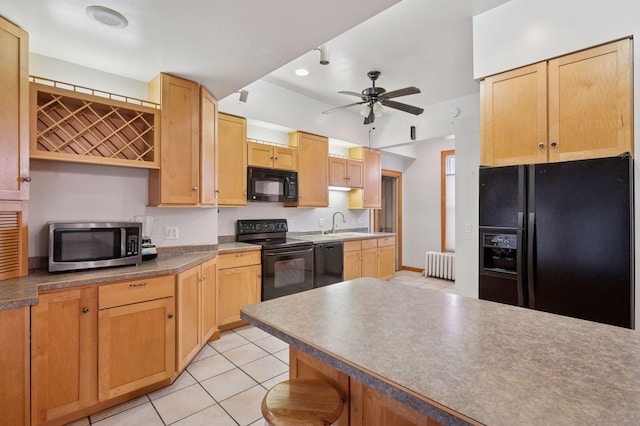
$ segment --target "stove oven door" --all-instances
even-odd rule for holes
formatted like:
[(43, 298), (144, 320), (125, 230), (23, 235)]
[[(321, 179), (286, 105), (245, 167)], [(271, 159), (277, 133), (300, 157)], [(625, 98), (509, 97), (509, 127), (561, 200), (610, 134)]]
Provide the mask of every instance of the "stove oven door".
[(263, 249), (262, 270), (262, 301), (267, 300), (311, 289), (313, 288), (313, 247), (296, 248)]

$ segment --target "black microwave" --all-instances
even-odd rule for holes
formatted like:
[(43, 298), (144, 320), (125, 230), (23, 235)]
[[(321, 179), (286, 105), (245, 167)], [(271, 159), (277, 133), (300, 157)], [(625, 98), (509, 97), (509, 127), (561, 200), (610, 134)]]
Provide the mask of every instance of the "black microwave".
[(248, 167), (247, 172), (247, 199), (253, 201), (282, 202), (297, 201), (298, 197), (298, 173), (294, 171), (288, 171), (273, 169), (267, 169), (252, 167)]
[(48, 268), (49, 272), (54, 272), (139, 264), (142, 260), (140, 247), (141, 243), (141, 223), (137, 222), (49, 222), (49, 257)]

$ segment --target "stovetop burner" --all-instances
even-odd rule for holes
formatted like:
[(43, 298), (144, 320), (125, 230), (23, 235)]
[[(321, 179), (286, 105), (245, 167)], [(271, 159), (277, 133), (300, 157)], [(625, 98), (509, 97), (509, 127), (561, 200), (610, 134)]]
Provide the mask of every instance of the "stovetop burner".
[(261, 245), (265, 249), (270, 249), (296, 247), (305, 247), (312, 246), (312, 242), (295, 239), (291, 238), (287, 238), (288, 225), (286, 219), (266, 219), (262, 220), (238, 220), (236, 226), (236, 241)]

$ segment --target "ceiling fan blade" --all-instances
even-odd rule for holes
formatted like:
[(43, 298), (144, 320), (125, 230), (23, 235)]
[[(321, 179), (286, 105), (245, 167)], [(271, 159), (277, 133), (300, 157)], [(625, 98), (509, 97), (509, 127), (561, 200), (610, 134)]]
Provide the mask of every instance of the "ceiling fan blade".
[(389, 100), (381, 100), (382, 105), (409, 113), (416, 115), (418, 115), (424, 112), (424, 108), (417, 107), (410, 105)]
[(389, 92), (384, 93), (384, 98), (388, 99), (403, 96), (421, 93), (420, 89), (416, 87), (410, 86), (412, 87), (408, 87), (401, 89), (396, 90)]
[(350, 91), (340, 91), (337, 93), (350, 95), (352, 96), (356, 96), (361, 98), (365, 98), (365, 96), (360, 93), (358, 93)]
[(365, 124), (365, 125), (373, 123), (375, 119), (375, 115), (372, 107), (370, 110), (369, 114), (365, 119), (363, 124)]
[(360, 105), (366, 103), (366, 101), (360, 101), (362, 102), (358, 102), (350, 104), (345, 105), (331, 109), (321, 112), (324, 114), (326, 114), (331, 113), (339, 110), (353, 106)]

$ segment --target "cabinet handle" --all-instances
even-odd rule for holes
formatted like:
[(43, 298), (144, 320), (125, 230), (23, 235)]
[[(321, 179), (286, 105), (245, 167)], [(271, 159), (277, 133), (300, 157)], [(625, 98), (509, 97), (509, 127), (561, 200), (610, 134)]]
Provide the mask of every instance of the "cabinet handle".
[(274, 161), (275, 159), (277, 162), (278, 158), (279, 157), (274, 157)]
[(215, 192), (218, 193), (220, 192), (219, 189), (216, 189)]
[(194, 186), (192, 189), (194, 190), (192, 191), (198, 191), (199, 187), (198, 189), (198, 186)]
[(84, 307), (83, 309), (82, 307), (82, 313), (86, 314), (86, 313), (90, 312), (90, 309), (88, 307)]
[(551, 144), (551, 146), (552, 148), (556, 148), (558, 144), (557, 142), (553, 141)]
[(175, 314), (171, 313), (169, 315), (168, 313), (168, 318), (171, 319), (175, 316), (173, 315)]
[(542, 147), (543, 149), (545, 145), (544, 142), (539, 142), (538, 145), (538, 147), (542, 149)]
[(202, 278), (203, 281), (207, 279), (206, 275), (205, 277), (204, 275)]
[(32, 177), (27, 176), (25, 177), (24, 178), (23, 176), (22, 181), (28, 183), (29, 181), (30, 183), (32, 179), (30, 178)]
[(147, 285), (147, 282), (143, 282), (141, 283), (135, 283), (129, 284), (129, 287), (143, 287)]

